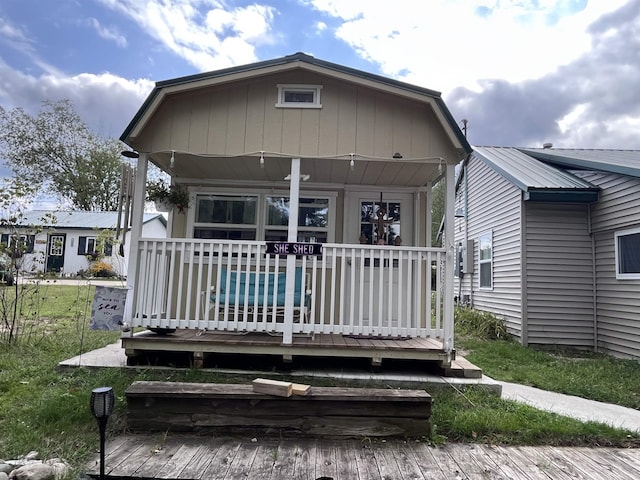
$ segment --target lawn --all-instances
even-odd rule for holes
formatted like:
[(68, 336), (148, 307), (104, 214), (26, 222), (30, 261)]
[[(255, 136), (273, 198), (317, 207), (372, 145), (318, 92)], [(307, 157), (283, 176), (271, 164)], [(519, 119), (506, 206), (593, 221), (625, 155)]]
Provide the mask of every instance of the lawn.
[[(0, 458), (18, 457), (36, 449), (45, 457), (60, 456), (78, 468), (97, 448), (97, 426), (89, 411), (89, 397), (92, 389), (104, 385), (112, 386), (116, 394), (116, 411), (109, 424), (109, 436), (117, 435), (124, 430), (124, 390), (135, 380), (192, 381), (249, 381), (245, 378), (222, 377), (193, 370), (171, 371), (143, 370), (135, 372), (115, 369), (56, 371), (58, 362), (84, 352), (112, 343), (118, 339), (119, 332), (89, 331), (87, 317), (93, 293), (93, 286), (68, 287), (48, 284), (28, 294), (20, 304), (24, 317), (24, 335), (17, 344), (0, 343)], [(432, 419), (435, 441), (482, 442), (508, 444), (582, 445), (640, 446), (638, 435), (593, 423), (587, 424), (504, 400), (479, 388), (470, 388), (462, 392), (446, 388), (435, 392)], [(468, 336), (459, 340), (459, 346), (468, 351), (467, 357), (494, 377), (630, 406), (637, 408), (640, 365), (596, 355), (577, 357), (556, 352), (543, 353), (520, 347), (512, 342), (482, 340)], [(12, 292), (4, 288), (0, 293), (0, 309), (6, 309)], [(627, 383), (627, 393), (620, 391), (619, 383)], [(295, 379), (318, 383), (317, 379)]]

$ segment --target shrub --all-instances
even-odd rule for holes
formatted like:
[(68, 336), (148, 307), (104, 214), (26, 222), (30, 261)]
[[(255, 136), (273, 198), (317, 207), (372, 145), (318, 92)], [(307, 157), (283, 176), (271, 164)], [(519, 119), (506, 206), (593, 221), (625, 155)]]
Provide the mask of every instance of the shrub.
[(507, 332), (504, 319), (500, 318), (489, 312), (482, 311), (467, 307), (456, 307), (455, 314), (455, 326), (458, 333), (469, 335), (484, 339), (502, 339), (507, 338)]
[(87, 273), (95, 277), (112, 277), (116, 275), (111, 265), (103, 261), (97, 261), (90, 264)]

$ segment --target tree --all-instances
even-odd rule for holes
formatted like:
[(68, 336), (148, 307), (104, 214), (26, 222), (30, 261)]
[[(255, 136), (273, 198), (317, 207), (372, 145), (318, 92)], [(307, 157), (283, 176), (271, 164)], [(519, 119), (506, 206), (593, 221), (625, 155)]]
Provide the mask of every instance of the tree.
[(92, 133), (74, 110), (70, 100), (44, 101), (40, 112), (34, 118), (20, 107), (7, 111), (0, 107), (0, 153), (17, 178), (35, 185), (82, 210), (89, 211), (107, 211), (117, 209), (120, 176), (122, 163), (120, 153), (123, 145), (114, 138), (103, 139)]

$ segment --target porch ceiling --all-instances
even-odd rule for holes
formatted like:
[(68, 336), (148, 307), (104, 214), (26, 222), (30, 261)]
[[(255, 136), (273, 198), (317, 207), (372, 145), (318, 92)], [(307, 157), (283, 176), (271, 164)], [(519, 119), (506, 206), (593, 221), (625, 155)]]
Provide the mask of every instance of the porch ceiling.
[[(446, 163), (443, 159), (436, 157), (432, 158), (412, 159), (377, 158), (354, 156), (352, 168), (350, 154), (337, 157), (301, 157), (301, 175), (309, 175), (308, 181), (317, 184), (381, 185), (390, 186), (417, 187), (426, 185), (428, 181), (434, 181), (440, 174)], [(231, 157), (224, 157), (174, 152), (173, 168), (171, 165), (172, 152), (159, 152), (150, 155), (150, 160), (162, 170), (174, 177), (194, 179), (226, 180), (236, 182), (278, 183), (283, 182), (290, 171), (292, 157), (263, 155), (264, 162), (261, 166), (260, 154)]]

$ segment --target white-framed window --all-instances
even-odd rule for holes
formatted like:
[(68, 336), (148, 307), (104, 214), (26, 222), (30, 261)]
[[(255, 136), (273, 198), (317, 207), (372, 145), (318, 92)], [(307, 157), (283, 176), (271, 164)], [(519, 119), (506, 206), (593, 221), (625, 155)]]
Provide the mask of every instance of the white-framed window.
[(493, 247), (492, 230), (481, 234), (478, 238), (479, 264), (479, 277), (478, 275), (479, 288), (485, 290), (489, 290), (493, 289)]
[(321, 108), (320, 94), (322, 87), (321, 85), (287, 84), (277, 84), (278, 95), (276, 107), (281, 108)]
[(615, 233), (615, 249), (616, 279), (640, 279), (640, 228), (633, 228), (635, 229), (623, 230)]
[[(240, 240), (286, 241), (288, 236), (289, 207), (290, 203), (288, 192), (258, 192), (249, 194), (230, 192), (214, 193), (199, 192), (195, 194), (195, 208), (192, 226), (188, 229), (193, 232), (193, 238)], [(300, 193), (298, 217), (298, 242), (323, 243), (334, 241), (335, 193), (309, 192)]]

